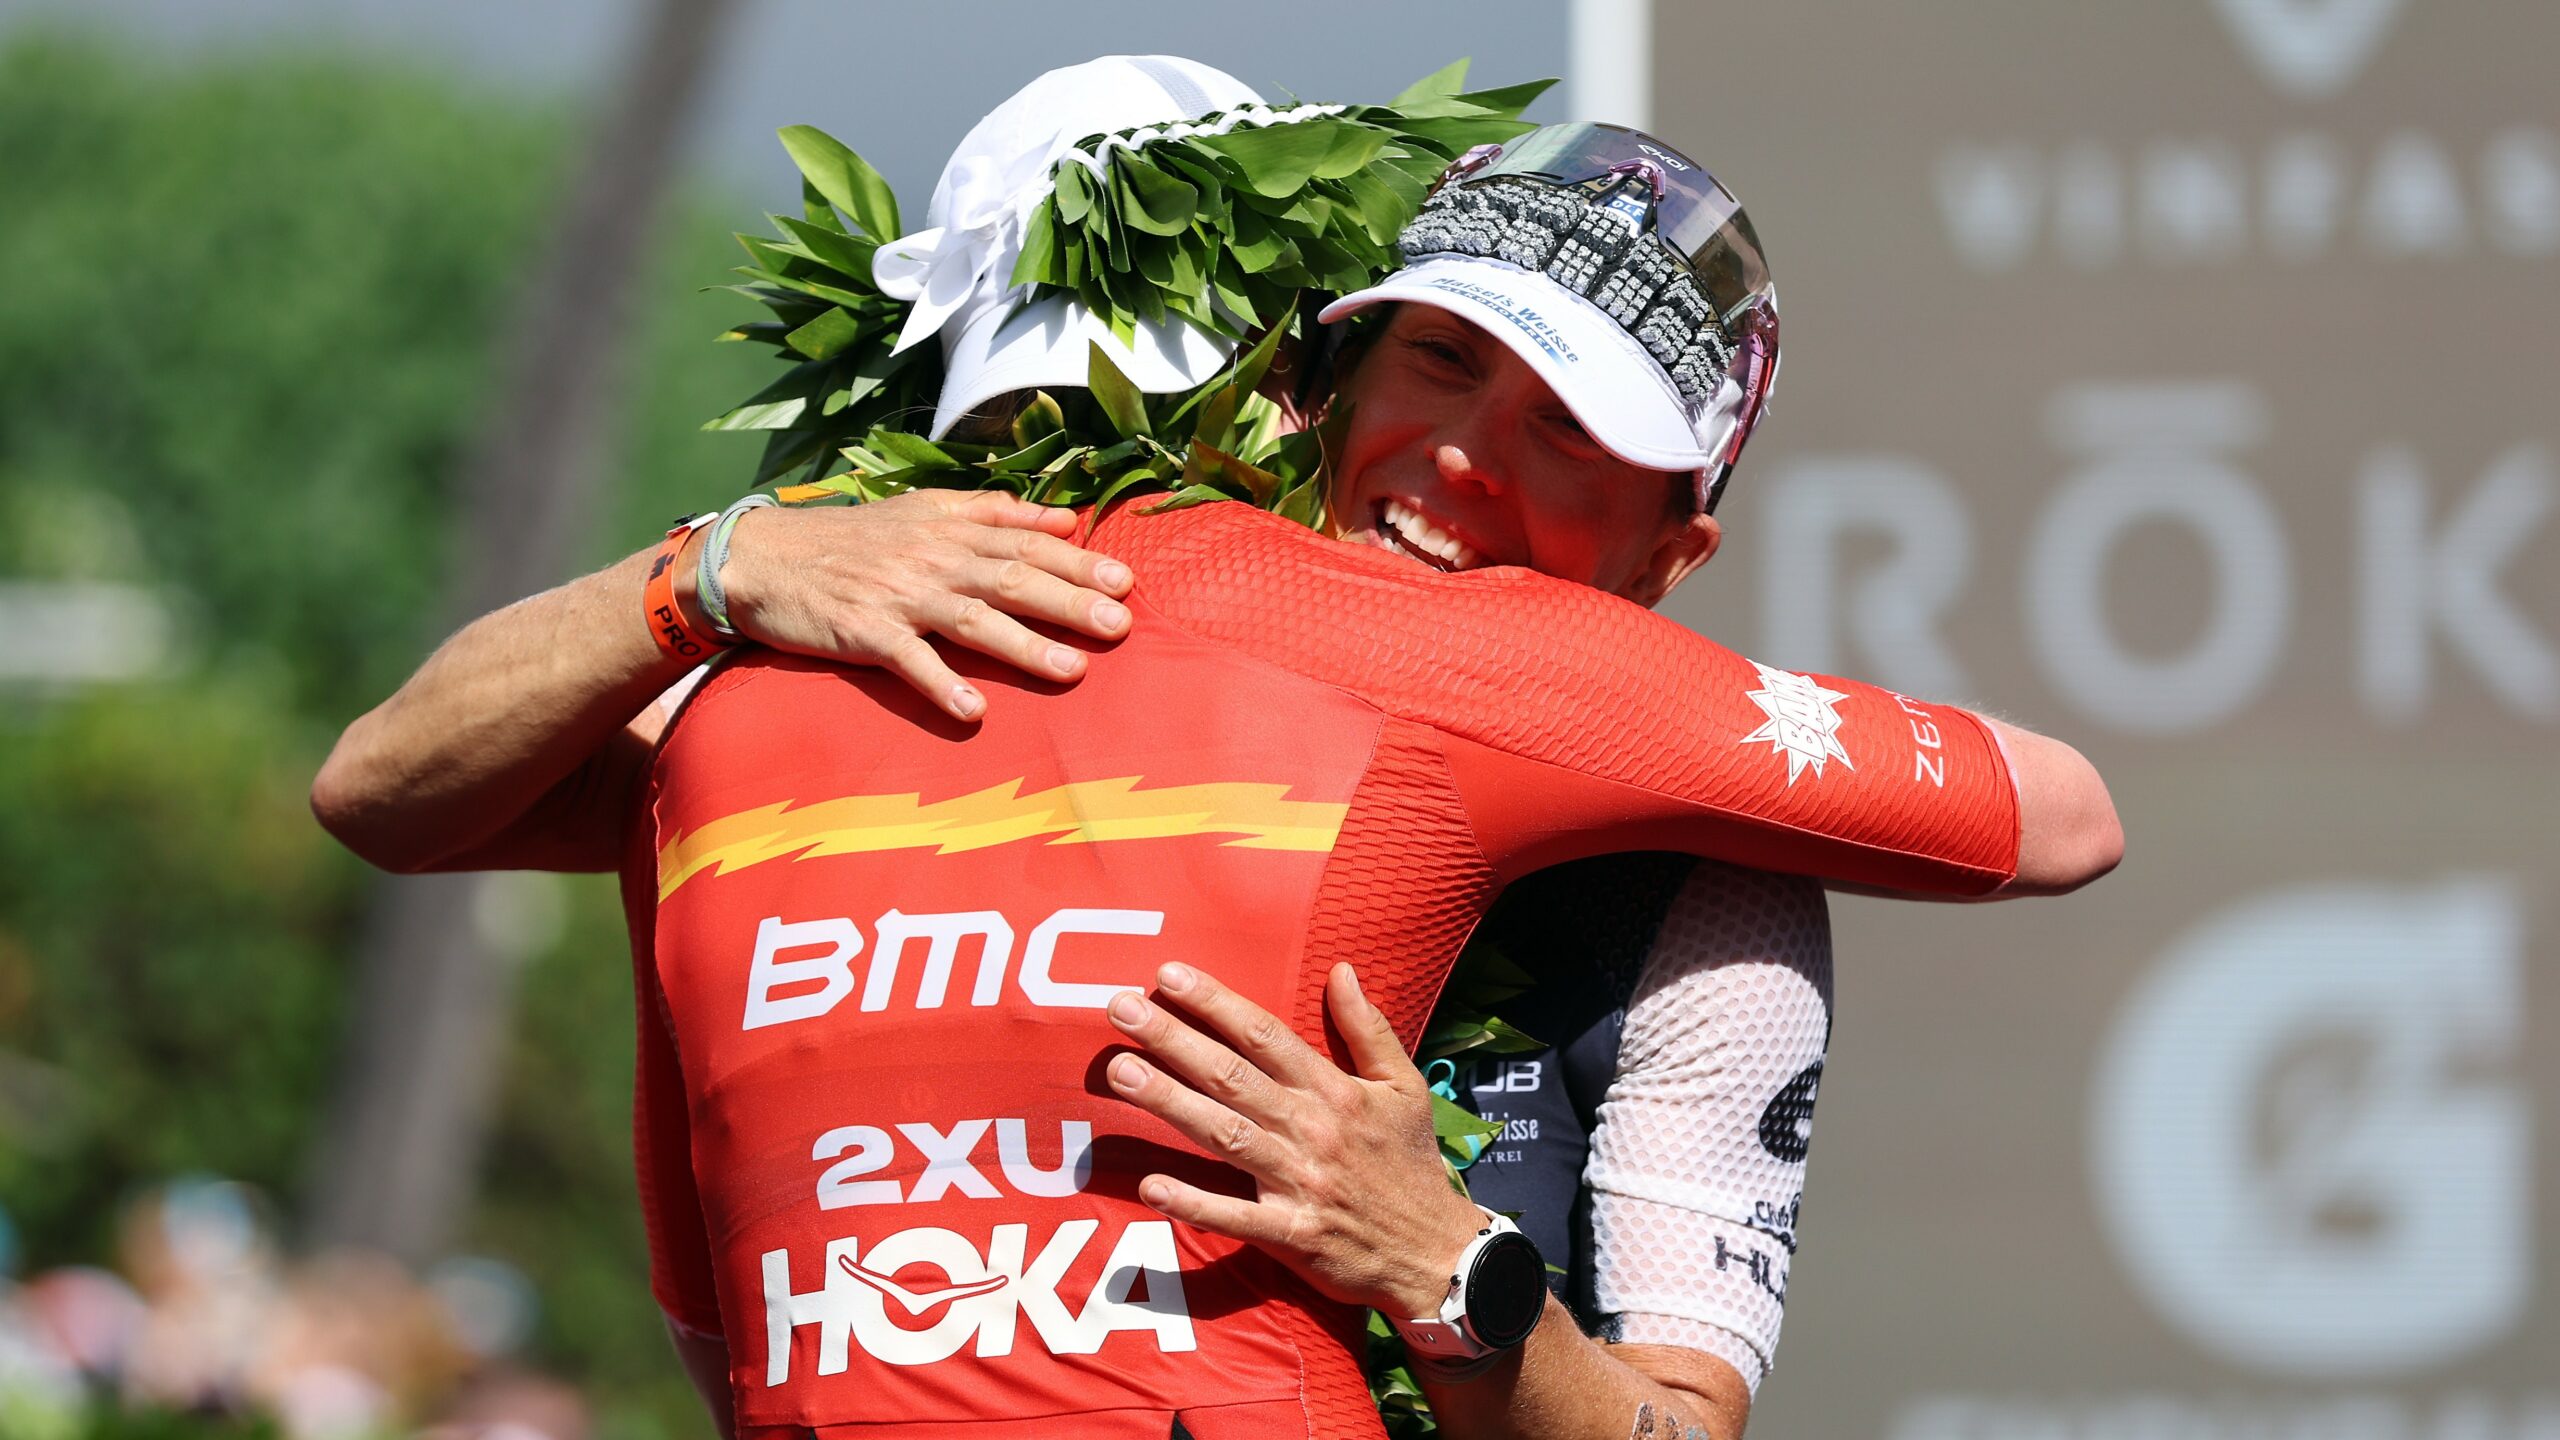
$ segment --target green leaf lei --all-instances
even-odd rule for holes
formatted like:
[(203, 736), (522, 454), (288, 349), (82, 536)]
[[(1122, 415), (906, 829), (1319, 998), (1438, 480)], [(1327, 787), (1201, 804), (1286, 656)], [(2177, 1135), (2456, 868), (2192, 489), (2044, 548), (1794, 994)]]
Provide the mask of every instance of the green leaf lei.
[(1313, 525), (1321, 522), (1320, 449), (1312, 434), (1282, 434), (1278, 409), (1255, 392), (1280, 337), (1307, 328), (1301, 291), (1346, 292), (1374, 282), (1399, 264), (1393, 241), (1436, 177), (1456, 155), (1531, 128), (1517, 116), (1552, 80), (1467, 93), (1463, 59), (1415, 83), (1391, 101), (1222, 133), (1158, 138), (1134, 149), (1084, 141), (1084, 153), (1104, 155), (1105, 182), (1072, 158), (1053, 171), (1054, 189), (1031, 214), (1012, 281), (1044, 293), (1071, 292), (1126, 337), (1138, 321), (1178, 315), (1226, 337), (1261, 340), (1210, 383), (1183, 395), (1144, 396), (1096, 349), (1084, 391), (1041, 395), (1016, 419), (1008, 446), (927, 441), (918, 434), (943, 382), (938, 345), (891, 353), (908, 307), (880, 292), (870, 274), (877, 246), (904, 233), (891, 187), (860, 155), (813, 127), (789, 127), (781, 137), (803, 176), (803, 216), (774, 215), (775, 236), (738, 235), (750, 261), (728, 289), (760, 302), (772, 318), (735, 326), (720, 338), (772, 345), (788, 370), (704, 428), (768, 434), (752, 482), (873, 500), (917, 486), (1000, 488), (1061, 506), (1097, 505), (1136, 491), (1168, 490), (1165, 507), (1236, 498)]

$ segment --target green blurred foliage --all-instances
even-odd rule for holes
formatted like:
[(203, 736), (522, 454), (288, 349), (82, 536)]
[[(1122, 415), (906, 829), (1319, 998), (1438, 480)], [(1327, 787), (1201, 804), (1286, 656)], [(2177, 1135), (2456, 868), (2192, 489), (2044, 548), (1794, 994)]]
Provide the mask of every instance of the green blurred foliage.
[[(113, 1261), (115, 1205), (139, 1187), (192, 1170), (256, 1183), (290, 1213), (306, 1187), (311, 1142), (341, 1059), (339, 1027), (372, 878), (310, 823), (304, 792), (336, 729), (396, 685), (436, 641), (458, 467), (496, 379), (492, 362), (576, 150), (575, 115), (431, 74), (340, 56), (236, 56), (184, 68), (138, 61), (97, 40), (49, 34), (0, 50), (0, 580), (116, 580), (158, 588), (182, 618), (181, 662), (153, 682), (67, 694), (0, 693), (0, 1202), (21, 1226), (28, 1265)], [(526, 1269), (544, 1300), (537, 1359), (596, 1396), (607, 1436), (701, 1434), (701, 1415), (670, 1362), (649, 1295), (628, 1160), (629, 975), (610, 884), (574, 881), (564, 937), (528, 963), (502, 1118), (468, 1245)], [(694, 427), (752, 381), (756, 357), (705, 342), (737, 315), (694, 287), (727, 262), (727, 205), (684, 204), (666, 234), (626, 355), (628, 399), (611, 496), (594, 524), (590, 563), (637, 548), (677, 510), (712, 505), (739, 489), (753, 451)]]
[(265, 1418), (186, 1415), (160, 1410), (127, 1411), (101, 1408), (86, 1418), (81, 1427), (68, 1433), (63, 1440), (284, 1440), (284, 1432), (276, 1422)]

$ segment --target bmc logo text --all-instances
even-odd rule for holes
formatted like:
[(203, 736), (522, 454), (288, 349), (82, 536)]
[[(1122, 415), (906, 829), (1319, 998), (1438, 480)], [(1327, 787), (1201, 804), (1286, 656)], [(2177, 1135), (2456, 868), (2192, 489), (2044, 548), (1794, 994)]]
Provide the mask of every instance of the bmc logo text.
[[(869, 1243), (849, 1236), (826, 1244), (820, 1288), (794, 1291), (790, 1251), (770, 1250), (761, 1257), (768, 1348), (767, 1387), (781, 1386), (791, 1379), (793, 1335), (801, 1326), (818, 1328), (818, 1376), (846, 1373), (854, 1345), (872, 1359), (903, 1367), (941, 1362), (973, 1343), (977, 1358), (1010, 1356), (1026, 1320), (1039, 1345), (1054, 1355), (1093, 1355), (1119, 1331), (1150, 1334), (1159, 1353), (1190, 1352), (1197, 1348), (1169, 1221), (1135, 1220), (1120, 1231), (1083, 1306), (1072, 1310), (1057, 1291), (1101, 1229), (1094, 1217), (1059, 1223), (1033, 1255), (1028, 1224), (994, 1225), (983, 1253), (963, 1235), (937, 1226), (901, 1230)], [(892, 1302), (907, 1323), (943, 1312), (921, 1329), (891, 1317)]]
[[(865, 947), (862, 932), (849, 917), (792, 922), (769, 916), (760, 922), (750, 965), (742, 1028), (748, 1030), (825, 1016), (855, 989), (853, 962)], [(915, 1009), (942, 1008), (963, 940), (975, 938), (981, 949), (968, 1003), (983, 1007), (997, 1004), (1014, 951), (1015, 931), (1005, 916), (993, 910), (909, 915), (893, 908), (874, 922), (876, 941), (860, 1004), (861, 1011), (884, 1011), (892, 1000), (902, 959), (910, 942), (925, 941), (925, 953), (912, 1002)], [(1034, 1007), (1101, 1008), (1129, 985), (1059, 982), (1050, 974), (1059, 940), (1068, 935), (1153, 936), (1160, 934), (1165, 913), (1151, 910), (1069, 908), (1058, 910), (1035, 926), (1023, 949), (1015, 984)], [(785, 958), (790, 951), (823, 950), (800, 958)]]

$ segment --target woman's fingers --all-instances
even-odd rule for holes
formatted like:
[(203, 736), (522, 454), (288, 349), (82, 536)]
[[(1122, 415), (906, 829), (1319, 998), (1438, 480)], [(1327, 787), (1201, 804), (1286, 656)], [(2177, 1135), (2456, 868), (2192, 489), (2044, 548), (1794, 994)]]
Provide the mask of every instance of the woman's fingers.
[(1202, 1094), (1257, 1121), (1276, 1121), (1287, 1100), (1266, 1071), (1135, 991), (1127, 991), (1114, 998), (1106, 1011), (1113, 1025)]
[(1210, 1026), (1262, 1073), (1287, 1086), (1324, 1093), (1338, 1090), (1344, 1077), (1339, 1068), (1262, 1007), (1204, 972), (1175, 962), (1159, 967), (1159, 989)]
[(1336, 964), (1328, 978), (1328, 1010), (1350, 1051), (1356, 1073), (1366, 1079), (1413, 1088), (1408, 1082), (1420, 1080), (1419, 1073), (1383, 1012), (1367, 998), (1350, 963)]
[(1164, 1121), (1208, 1154), (1257, 1175), (1272, 1158), (1268, 1133), (1248, 1117), (1194, 1090), (1132, 1052), (1116, 1055), (1105, 1069), (1110, 1085), (1133, 1104)]
[(1239, 1197), (1215, 1193), (1160, 1174), (1147, 1176), (1139, 1186), (1140, 1199), (1163, 1216), (1204, 1231), (1253, 1244), (1276, 1245), (1286, 1238), (1288, 1224), (1267, 1206)]

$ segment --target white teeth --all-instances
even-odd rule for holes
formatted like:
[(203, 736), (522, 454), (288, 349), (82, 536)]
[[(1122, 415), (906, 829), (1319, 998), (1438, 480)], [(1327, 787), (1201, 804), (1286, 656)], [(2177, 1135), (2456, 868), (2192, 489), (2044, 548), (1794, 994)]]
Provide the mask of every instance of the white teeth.
[(1409, 547), (1426, 556), (1437, 559), (1451, 572), (1469, 570), (1484, 563), (1484, 557), (1463, 542), (1445, 532), (1409, 505), (1399, 500), (1390, 499), (1383, 502), (1381, 517)]

